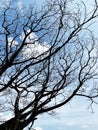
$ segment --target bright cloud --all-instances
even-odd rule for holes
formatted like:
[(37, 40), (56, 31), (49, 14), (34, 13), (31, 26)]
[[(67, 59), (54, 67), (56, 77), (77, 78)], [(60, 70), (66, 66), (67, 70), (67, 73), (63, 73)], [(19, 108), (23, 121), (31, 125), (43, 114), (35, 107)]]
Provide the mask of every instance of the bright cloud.
[[(25, 42), (28, 43), (33, 43), (36, 39), (36, 42), (38, 38), (36, 34), (32, 32), (28, 37), (27, 37)], [(21, 34), (20, 39), (22, 39), (22, 40), (25, 38), (25, 34), (23, 32), (22, 35)], [(27, 35), (30, 31), (31, 30), (27, 30), (26, 34), (27, 32)]]
[(12, 116), (14, 115), (9, 114), (11, 113), (3, 114), (5, 113), (0, 113), (0, 121), (3, 122), (1, 121), (6, 121), (14, 117)]
[(66, 125), (70, 126), (74, 126), (76, 124), (73, 122), (67, 122)]
[(17, 46), (18, 44), (18, 42), (16, 41), (11, 37), (8, 38), (8, 43), (10, 47)]
[(34, 130), (42, 130), (42, 128), (38, 126), (34, 128), (36, 129)]
[[(36, 56), (40, 55), (45, 52), (49, 50), (49, 46), (46, 42), (42, 43), (39, 43), (37, 35), (34, 33), (32, 33), (27, 37), (25, 43), (26, 41), (26, 45), (23, 50), (23, 56), (24, 58), (28, 58), (33, 56), (34, 57), (38, 57)], [(22, 34), (22, 36), (20, 38), (23, 40), (25, 36), (25, 34)], [(26, 32), (28, 33), (31, 31), (29, 30)]]
[(89, 125), (83, 125), (82, 128), (89, 128)]
[(34, 44), (28, 44), (23, 50), (23, 57), (28, 58), (29, 57), (33, 57), (31, 56), (35, 57), (42, 54), (43, 53), (47, 51), (48, 51), (49, 48), (47, 46), (36, 43)]
[(18, 10), (21, 12), (19, 13), (23, 13), (23, 3), (20, 1), (18, 1), (17, 4)]
[[(26, 42), (26, 44), (23, 49), (22, 51), (23, 57), (23, 59), (31, 58), (32, 57), (36, 57), (40, 55), (49, 50), (50, 47), (49, 46), (46, 42), (40, 43), (38, 40), (38, 38), (36, 34), (32, 32), (26, 39), (25, 44)], [(19, 44), (15, 39), (14, 41), (13, 37), (9, 37), (8, 40), (9, 47), (13, 47), (19, 45)], [(25, 35), (23, 32), (22, 35), (21, 34), (20, 38), (22, 41), (25, 37)], [(29, 30), (26, 32), (28, 33), (31, 31)]]

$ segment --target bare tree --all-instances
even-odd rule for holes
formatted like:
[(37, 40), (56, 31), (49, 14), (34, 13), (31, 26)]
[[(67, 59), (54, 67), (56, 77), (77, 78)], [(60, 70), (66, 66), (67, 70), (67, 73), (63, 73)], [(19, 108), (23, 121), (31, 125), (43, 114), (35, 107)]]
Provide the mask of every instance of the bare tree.
[(12, 1), (4, 5), (0, 9), (0, 68), (0, 112), (3, 112), (3, 116), (10, 113), (12, 115), (10, 119), (1, 119), (0, 129), (5, 130), (22, 130), (29, 125), (31, 125), (30, 128), (31, 128), (38, 115), (45, 113), (52, 113), (52, 111), (66, 104), (72, 100), (76, 96), (81, 96), (90, 99), (93, 104), (98, 95), (97, 78), (98, 78), (97, 53), (97, 40), (94, 36), (92, 30), (91, 32), (90, 27), (98, 15), (98, 5), (96, 0), (94, 1), (92, 9), (88, 10), (86, 6), (86, 3), (82, 2), (75, 3), (74, 1), (70, 0), (52, 0), (46, 3), (39, 11), (33, 6), (28, 8), (24, 8), (20, 10)]

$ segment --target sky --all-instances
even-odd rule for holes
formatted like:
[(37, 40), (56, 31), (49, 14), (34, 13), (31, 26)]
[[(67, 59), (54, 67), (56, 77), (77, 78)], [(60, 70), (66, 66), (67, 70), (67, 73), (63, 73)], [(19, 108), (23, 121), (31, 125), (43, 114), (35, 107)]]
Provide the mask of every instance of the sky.
[[(34, 124), (34, 128), (37, 130), (97, 130), (98, 128), (98, 105), (93, 105), (93, 109), (94, 113), (92, 113), (92, 110), (90, 108), (88, 109), (90, 102), (85, 99), (81, 98), (75, 98), (74, 100), (67, 105), (63, 106), (63, 107), (56, 110), (57, 114), (55, 116), (51, 116), (47, 114), (40, 115)], [(20, 8), (22, 6), (22, 2), (27, 6), (29, 4), (35, 1), (33, 0), (20, 0), (19, 3)], [(37, 5), (39, 5), (43, 4), (46, 1), (44, 0), (36, 0)], [(97, 30), (95, 30), (96, 32), (97, 34)], [(40, 6), (38, 6), (39, 9)]]
[(35, 122), (34, 127), (37, 128), (37, 127), (41, 129), (38, 130), (51, 130), (49, 129), (54, 130), (97, 130), (98, 126), (98, 122), (96, 121), (98, 121), (97, 116), (98, 118), (98, 111), (97, 107), (98, 107), (97, 105), (93, 106), (93, 109), (94, 113), (91, 112), (93, 111), (89, 108), (88, 110), (89, 105), (90, 101), (89, 103), (86, 99), (78, 98), (75, 99), (67, 105), (63, 106), (63, 107), (58, 109), (57, 111), (56, 109), (57, 115), (53, 117), (45, 114), (46, 115), (42, 115), (38, 117), (40, 118)]
[[(78, 98), (72, 99), (74, 100), (67, 105), (63, 106), (63, 107), (56, 110), (57, 114), (55, 116), (51, 116), (47, 114), (40, 115), (37, 120), (36, 120), (34, 124), (34, 128), (37, 130), (97, 130), (98, 128), (98, 105), (93, 105), (93, 111), (94, 111), (93, 113), (90, 107), (89, 109), (90, 102), (86, 99), (81, 98), (77, 97)], [(46, 1), (44, 0), (36, 0), (37, 5), (40, 5), (44, 3)], [(97, 24), (94, 26), (93, 26), (96, 36), (98, 33), (98, 32), (96, 28)], [(28, 4), (29, 3), (31, 2), (35, 0), (28, 0)], [(23, 1), (27, 3), (26, 0)], [(91, 3), (91, 0), (90, 1)]]

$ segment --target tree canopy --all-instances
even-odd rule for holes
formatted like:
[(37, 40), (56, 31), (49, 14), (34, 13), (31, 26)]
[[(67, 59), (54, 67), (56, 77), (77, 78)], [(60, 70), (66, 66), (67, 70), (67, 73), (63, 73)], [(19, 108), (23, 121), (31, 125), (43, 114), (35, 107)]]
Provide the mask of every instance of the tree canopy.
[(89, 11), (85, 2), (80, 2), (72, 0), (50, 0), (45, 3), (41, 8), (42, 9), (37, 9), (34, 5), (24, 8), (19, 9), (16, 3), (12, 1), (6, 3), (0, 7), (0, 67), (0, 112), (3, 112), (3, 115), (9, 114), (11, 115), (9, 119), (5, 117), (1, 119), (0, 129), (5, 130), (22, 130), (29, 125), (31, 129), (35, 120), (36, 120), (38, 115), (45, 113), (52, 113), (56, 109), (66, 104), (71, 101), (74, 97), (78, 96), (85, 97), (91, 100), (92, 104), (98, 96), (98, 88), (97, 84), (98, 72), (97, 54), (98, 52), (97, 41), (91, 28), (98, 16), (98, 4), (96, 0), (95, 0), (91, 9)]

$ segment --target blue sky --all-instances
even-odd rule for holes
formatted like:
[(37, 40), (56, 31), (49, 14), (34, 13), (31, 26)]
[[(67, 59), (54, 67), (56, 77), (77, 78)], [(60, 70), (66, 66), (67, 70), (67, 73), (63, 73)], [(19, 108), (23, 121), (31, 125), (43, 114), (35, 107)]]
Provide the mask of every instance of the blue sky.
[[(89, 103), (91, 102), (89, 102), (85, 99), (79, 98), (77, 98), (75, 99), (67, 105), (63, 106), (63, 107), (56, 110), (57, 114), (57, 115), (53, 117), (48, 115), (49, 114), (46, 114), (40, 115), (34, 124), (34, 128), (38, 128), (35, 130), (97, 130), (98, 128), (98, 121), (97, 123), (98, 119), (97, 120), (98, 116), (98, 105), (94, 105), (93, 107), (94, 113), (92, 113), (91, 109), (88, 109)], [(20, 0), (19, 3), (21, 7), (22, 3), (23, 2), (26, 6), (28, 5), (35, 1), (33, 0)], [(38, 6), (39, 9), (40, 5), (44, 3), (46, 1), (44, 0), (35, 0)], [(95, 30), (96, 32), (97, 35), (97, 30)], [(97, 24), (96, 26), (93, 27), (96, 28)]]
[(22, 3), (27, 6), (33, 4), (31, 3), (36, 3), (38, 8), (40, 6), (47, 0), (19, 0), (20, 3), (24, 2)]

